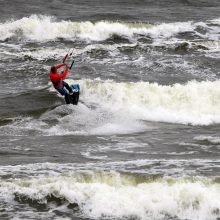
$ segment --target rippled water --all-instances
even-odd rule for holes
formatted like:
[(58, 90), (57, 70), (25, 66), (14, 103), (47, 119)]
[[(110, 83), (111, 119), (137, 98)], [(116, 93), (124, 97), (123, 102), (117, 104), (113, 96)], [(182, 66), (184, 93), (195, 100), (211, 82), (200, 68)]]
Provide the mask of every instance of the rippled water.
[[(145, 219), (176, 219), (203, 220), (220, 218), (219, 186), (220, 166), (219, 158), (220, 138), (220, 85), (219, 76), (220, 34), (219, 2), (215, 0), (209, 1), (105, 1), (32, 1), (14, 1), (0, 1), (0, 65), (1, 69), (0, 108), (0, 219)], [(49, 81), (49, 72), (50, 66), (60, 62), (70, 48), (74, 48), (74, 55), (75, 65), (69, 73), (66, 81), (70, 83), (78, 82), (81, 86), (80, 102), (77, 106), (65, 105), (62, 97), (57, 94)]]

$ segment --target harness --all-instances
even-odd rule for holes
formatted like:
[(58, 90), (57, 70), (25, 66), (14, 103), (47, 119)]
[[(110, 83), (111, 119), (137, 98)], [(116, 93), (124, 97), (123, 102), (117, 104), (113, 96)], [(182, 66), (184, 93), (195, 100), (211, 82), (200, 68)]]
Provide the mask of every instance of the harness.
[(55, 89), (60, 88), (64, 87), (63, 86), (63, 84), (62, 79), (57, 80), (59, 81), (53, 82), (52, 80), (53, 85)]

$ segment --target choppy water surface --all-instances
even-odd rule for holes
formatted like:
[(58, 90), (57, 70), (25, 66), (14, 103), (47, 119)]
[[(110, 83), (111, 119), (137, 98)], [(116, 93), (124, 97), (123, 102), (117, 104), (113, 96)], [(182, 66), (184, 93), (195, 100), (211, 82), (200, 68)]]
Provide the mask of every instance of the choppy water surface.
[[(220, 139), (220, 83), (219, 79), (220, 71), (219, 57), (220, 53), (220, 4), (217, 0), (207, 1), (110, 1), (106, 2), (100, 1), (51, 1), (47, 3), (42, 1), (13, 1), (9, 4), (0, 0), (0, 65), (1, 69), (0, 98), (0, 219), (133, 219), (166, 220), (170, 219), (189, 220), (216, 220), (220, 218), (220, 163), (219, 159)], [(60, 61), (70, 48), (74, 48), (75, 65), (68, 75), (67, 82), (78, 82), (81, 86), (80, 102), (77, 106), (65, 105), (63, 98), (58, 95), (49, 81), (49, 67)]]

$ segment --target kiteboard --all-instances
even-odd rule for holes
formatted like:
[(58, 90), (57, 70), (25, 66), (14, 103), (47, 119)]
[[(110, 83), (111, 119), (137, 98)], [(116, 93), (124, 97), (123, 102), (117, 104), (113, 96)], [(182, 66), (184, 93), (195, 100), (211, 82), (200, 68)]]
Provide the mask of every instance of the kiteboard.
[(66, 104), (70, 104), (77, 105), (79, 100), (80, 90), (80, 84), (76, 83), (77, 84), (73, 84), (69, 86), (72, 88), (73, 92), (74, 93), (70, 95), (70, 94), (65, 95), (65, 98)]
[[(66, 104), (70, 104), (77, 105), (79, 100), (80, 90), (80, 84), (78, 83), (76, 83), (69, 86), (72, 88), (73, 92), (74, 93), (70, 95), (70, 94), (65, 95), (65, 98)], [(66, 62), (67, 59), (72, 56), (73, 52), (73, 49), (71, 49), (64, 57), (63, 59), (63, 63)], [(74, 59), (69, 66), (68, 64), (69, 69), (71, 69), (74, 63)]]

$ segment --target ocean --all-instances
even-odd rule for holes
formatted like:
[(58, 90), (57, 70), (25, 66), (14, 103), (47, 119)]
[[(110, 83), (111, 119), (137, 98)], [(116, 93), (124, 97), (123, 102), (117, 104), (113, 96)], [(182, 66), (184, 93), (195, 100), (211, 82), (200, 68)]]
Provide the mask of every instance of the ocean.
[[(52, 0), (48, 1), (38, 0), (0, 0), (0, 152), (0, 220), (42, 219), (53, 220), (214, 220), (220, 220), (220, 58), (220, 0), (107, 0)], [(50, 66), (61, 63), (64, 56), (72, 48), (74, 55), (68, 59), (76, 61), (65, 79), (69, 83), (80, 83), (81, 92), (78, 106), (66, 105), (64, 99), (54, 89), (49, 79)]]

